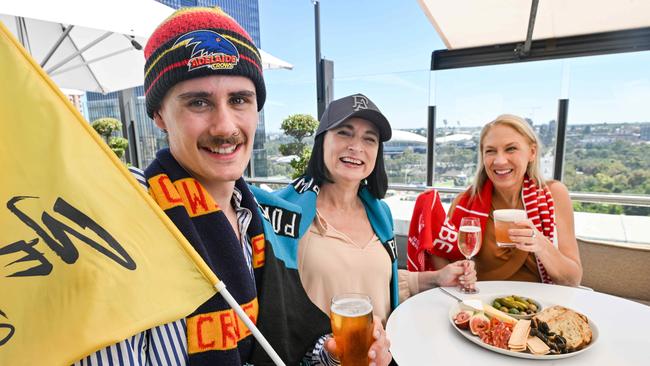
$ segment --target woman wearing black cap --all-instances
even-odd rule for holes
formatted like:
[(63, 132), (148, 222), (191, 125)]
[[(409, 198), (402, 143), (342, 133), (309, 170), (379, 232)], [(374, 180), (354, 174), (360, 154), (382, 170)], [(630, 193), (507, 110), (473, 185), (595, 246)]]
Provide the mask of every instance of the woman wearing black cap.
[(450, 286), (466, 282), (473, 283), (476, 277), (473, 267), (465, 268), (464, 262), (453, 263), (438, 271), (413, 273), (400, 270), (398, 275), (392, 216), (386, 203), (380, 200), (385, 196), (388, 183), (383, 157), (383, 143), (391, 138), (391, 125), (374, 103), (362, 94), (355, 94), (331, 102), (321, 118), (306, 173), (276, 195), (298, 205), (302, 209), (298, 234), (297, 264), (302, 283), (311, 300), (329, 315), (330, 300), (335, 295), (343, 293), (363, 293), (371, 297), (374, 315), (384, 323), (401, 298), (438, 285)]

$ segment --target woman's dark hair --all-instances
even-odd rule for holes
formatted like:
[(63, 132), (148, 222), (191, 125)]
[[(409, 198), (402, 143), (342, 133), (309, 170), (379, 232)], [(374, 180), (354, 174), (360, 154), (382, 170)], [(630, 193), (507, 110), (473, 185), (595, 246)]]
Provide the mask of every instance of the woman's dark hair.
[[(314, 144), (312, 149), (311, 156), (306, 169), (305, 174), (313, 178), (316, 184), (321, 185), (325, 182), (330, 183), (334, 183), (326, 166), (324, 160), (324, 139), (326, 132), (315, 137)], [(387, 190), (388, 182), (384, 161), (383, 152), (383, 143), (379, 142), (375, 166), (373, 170), (367, 178), (367, 186), (371, 194), (380, 199), (384, 198)]]

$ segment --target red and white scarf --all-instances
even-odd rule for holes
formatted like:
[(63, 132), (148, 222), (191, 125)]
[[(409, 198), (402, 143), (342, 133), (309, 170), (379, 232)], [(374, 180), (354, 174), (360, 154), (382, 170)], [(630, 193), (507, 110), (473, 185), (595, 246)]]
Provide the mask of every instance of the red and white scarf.
[[(481, 190), (479, 197), (472, 199), (469, 190), (463, 193), (453, 212), (452, 217), (448, 218), (441, 203), (438, 192), (434, 190), (427, 191), (418, 196), (411, 221), (409, 230), (407, 252), (407, 267), (409, 271), (424, 271), (435, 270), (432, 263), (425, 261), (425, 250), (433, 255), (452, 261), (464, 259), (457, 246), (458, 234), (461, 218), (466, 217), (478, 217), (484, 232), (491, 206), (493, 185), (491, 181), (487, 180)], [(554, 240), (555, 230), (553, 199), (550, 192), (546, 186), (539, 188), (534, 181), (525, 176), (521, 193), (524, 206), (528, 217), (539, 231), (547, 237), (553, 245), (557, 245)], [(551, 279), (540, 260), (536, 258), (539, 273), (543, 283), (552, 283)]]

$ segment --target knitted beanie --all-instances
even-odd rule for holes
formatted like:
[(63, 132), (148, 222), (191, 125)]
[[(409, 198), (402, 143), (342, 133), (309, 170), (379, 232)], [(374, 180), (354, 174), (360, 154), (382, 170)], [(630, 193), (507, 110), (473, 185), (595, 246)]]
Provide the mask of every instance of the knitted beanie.
[(212, 75), (224, 75), (243, 76), (249, 78), (255, 84), (258, 111), (262, 109), (266, 95), (260, 54), (251, 37), (232, 17), (219, 8), (192, 7), (179, 9), (159, 25), (150, 37), (144, 50), (145, 60), (145, 91), (147, 114), (152, 118), (168, 90), (177, 83), (194, 78)]

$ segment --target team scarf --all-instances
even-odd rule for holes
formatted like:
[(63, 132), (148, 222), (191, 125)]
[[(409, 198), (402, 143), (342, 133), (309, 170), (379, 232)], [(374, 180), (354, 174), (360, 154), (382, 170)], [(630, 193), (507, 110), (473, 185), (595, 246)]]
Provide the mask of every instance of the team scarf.
[[(297, 267), (297, 260), (298, 242), (307, 231), (312, 223), (316, 215), (316, 202), (320, 187), (311, 177), (301, 176), (286, 187), (272, 194), (276, 197), (294, 205), (289, 209), (278, 210), (277, 205), (271, 201), (259, 203), (275, 218), (274, 225), (282, 236), (295, 238), (296, 242), (286, 246), (287, 257), (291, 258), (293, 265)], [(391, 309), (395, 309), (399, 303), (397, 255), (394, 236), (392, 215), (387, 204), (373, 195), (366, 186), (361, 185), (358, 195), (364, 206), (372, 228), (390, 257), (392, 272), (391, 280), (389, 285)], [(300, 220), (295, 220), (295, 212), (299, 212)]]
[[(253, 215), (247, 233), (252, 245), (253, 276), (246, 262), (242, 246), (224, 213), (206, 190), (179, 165), (167, 148), (157, 152), (156, 158), (145, 171), (150, 193), (211, 269), (227, 286), (231, 294), (258, 327), (282, 359), (288, 364), (299, 364), (306, 352), (314, 346), (319, 337), (330, 332), (328, 318), (308, 298), (302, 287), (297, 271), (289, 271), (281, 260), (276, 257), (274, 248), (277, 238), (269, 222), (263, 214), (250, 188), (241, 177), (234, 185), (242, 194), (241, 206), (250, 210)], [(215, 295), (186, 317), (189, 365), (241, 365), (247, 362), (257, 365), (270, 365), (274, 364), (220, 294)]]
[[(433, 264), (425, 259), (425, 251), (435, 256), (441, 257), (451, 261), (455, 261), (464, 259), (457, 245), (459, 233), (460, 222), (463, 217), (477, 217), (480, 221), (482, 230), (485, 231), (485, 227), (490, 211), (492, 200), (493, 183), (487, 179), (478, 196), (473, 199), (469, 190), (464, 192), (458, 202), (450, 218), (446, 215), (437, 190), (430, 190), (423, 193), (417, 198), (409, 229), (407, 253), (407, 268), (411, 271), (424, 271), (435, 270)], [(527, 216), (541, 233), (548, 238), (553, 245), (557, 245), (554, 240), (555, 230), (553, 199), (547, 186), (539, 187), (526, 175), (524, 179), (521, 195)], [(539, 258), (535, 257), (540, 277), (543, 283), (552, 283), (551, 279)]]

